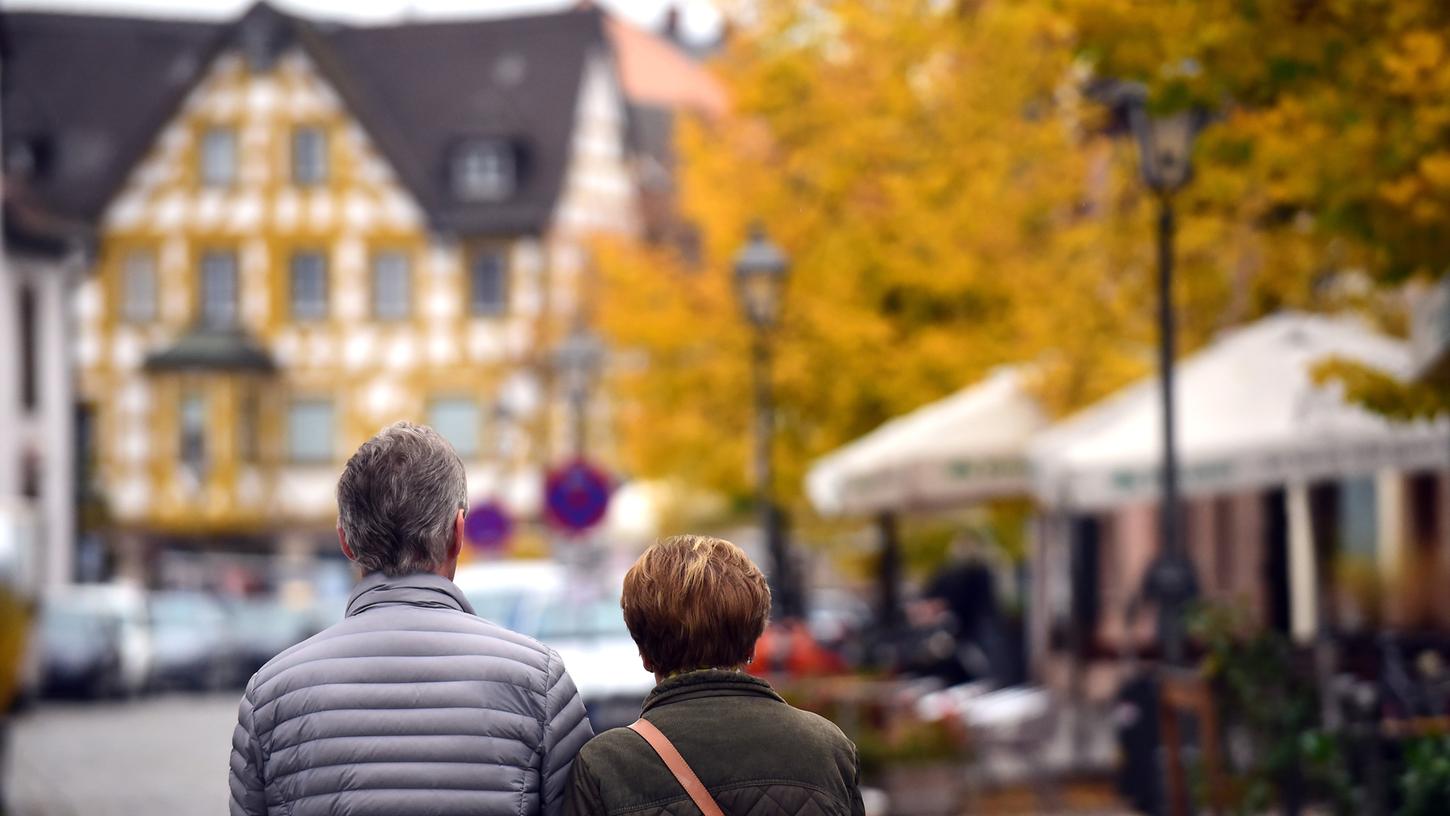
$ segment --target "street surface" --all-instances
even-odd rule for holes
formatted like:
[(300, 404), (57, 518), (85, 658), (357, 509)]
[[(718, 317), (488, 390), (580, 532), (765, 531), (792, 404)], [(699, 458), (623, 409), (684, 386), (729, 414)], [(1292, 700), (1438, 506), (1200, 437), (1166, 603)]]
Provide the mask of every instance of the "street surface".
[(16, 719), (11, 737), (5, 784), (12, 816), (133, 816), (156, 814), (186, 816), (225, 813), (227, 805), (227, 776), (231, 734), (241, 693), (200, 696), (173, 695), (127, 703), (44, 702)]
[[(15, 720), (5, 778), (10, 808), (3, 816), (205, 816), (226, 812), (228, 764), (231, 734), (241, 691), (207, 696), (173, 695), (126, 703), (45, 702)], [(1021, 774), (1020, 762), (1004, 760), (990, 775), (999, 781), (992, 791), (981, 791), (967, 809), (972, 813), (1003, 814), (1043, 813), (1043, 802), (1022, 782), (1000, 784)], [(1054, 790), (1063, 814), (1119, 814), (1123, 812), (1102, 785), (1065, 785)], [(1067, 761), (1067, 731), (1048, 750), (1048, 766)], [(1099, 752), (1109, 746), (1094, 745)]]

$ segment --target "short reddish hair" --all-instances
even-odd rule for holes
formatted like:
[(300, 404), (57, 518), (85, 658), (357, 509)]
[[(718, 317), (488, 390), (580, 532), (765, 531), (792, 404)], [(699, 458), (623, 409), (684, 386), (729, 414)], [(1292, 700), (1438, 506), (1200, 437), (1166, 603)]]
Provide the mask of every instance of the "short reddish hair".
[(763, 574), (740, 548), (729, 541), (705, 536), (683, 535), (663, 539), (646, 550), (624, 577), (621, 603), (626, 624), (648, 669), (662, 676), (702, 668), (735, 668), (748, 662), (767, 623), (771, 603), (770, 592)]

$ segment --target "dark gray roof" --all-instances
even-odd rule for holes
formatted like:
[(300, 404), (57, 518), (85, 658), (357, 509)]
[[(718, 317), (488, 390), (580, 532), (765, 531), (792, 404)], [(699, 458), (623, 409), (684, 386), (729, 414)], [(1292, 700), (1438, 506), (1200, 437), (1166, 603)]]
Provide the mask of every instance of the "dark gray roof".
[(170, 346), (148, 356), (143, 364), (147, 371), (210, 370), (246, 370), (264, 373), (274, 371), (276, 367), (274, 360), (251, 336), (241, 329), (220, 329), (197, 326), (185, 333)]
[[(599, 11), (584, 9), (564, 13), (484, 21), (422, 23), (372, 28), (310, 29), (332, 48), (314, 48), (320, 59), (332, 58), (323, 67), (434, 222), (442, 230), (463, 233), (537, 232), (546, 227), (559, 194), (568, 162), (577, 99), (587, 55), (605, 46)], [(519, 164), (519, 188), (509, 200), (494, 204), (467, 204), (453, 199), (446, 174), (447, 158), (461, 141), (478, 137), (503, 139), (514, 145)]]
[[(93, 226), (143, 152), (221, 47), (236, 44), (253, 56), (297, 40), (308, 50), (439, 230), (465, 234), (503, 234), (543, 231), (552, 216), (566, 169), (579, 88), (586, 57), (605, 45), (600, 11), (592, 8), (518, 18), (358, 27), (302, 21), (260, 4), (234, 22), (218, 24), (64, 14), (13, 12), (0, 15), (0, 55), (3, 60), (3, 136), (6, 146), (7, 199), (42, 221)], [(499, 203), (466, 203), (453, 198), (446, 171), (451, 151), (470, 138), (503, 139), (513, 146), (520, 165), (515, 195)]]
[(6, 215), (11, 229), (22, 223), (30, 234), (91, 226), (207, 64), (220, 27), (214, 24), (43, 13), (6, 13), (0, 16), (0, 82), (7, 203), (18, 211)]

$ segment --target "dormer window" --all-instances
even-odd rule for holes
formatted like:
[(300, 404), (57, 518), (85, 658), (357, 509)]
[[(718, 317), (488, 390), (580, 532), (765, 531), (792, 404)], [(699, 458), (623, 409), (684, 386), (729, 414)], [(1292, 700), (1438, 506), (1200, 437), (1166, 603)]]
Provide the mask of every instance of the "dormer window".
[(454, 194), (460, 201), (477, 202), (496, 202), (505, 200), (514, 194), (517, 177), (514, 151), (508, 142), (500, 139), (481, 139), (464, 142), (456, 150), (451, 161), (451, 183)]

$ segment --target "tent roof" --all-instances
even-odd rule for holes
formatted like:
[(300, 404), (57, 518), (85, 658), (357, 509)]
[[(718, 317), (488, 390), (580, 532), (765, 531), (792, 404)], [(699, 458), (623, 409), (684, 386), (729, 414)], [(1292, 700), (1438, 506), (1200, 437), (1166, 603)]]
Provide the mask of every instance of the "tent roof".
[(807, 493), (819, 512), (830, 514), (865, 514), (899, 510), (942, 508), (999, 496), (1025, 493), (1029, 486), (1024, 450), (1030, 437), (1047, 424), (1038, 402), (1025, 390), (1025, 374), (1021, 367), (1002, 367), (979, 382), (941, 400), (894, 419), (817, 461), (807, 474)]
[[(1363, 363), (1397, 377), (1409, 376), (1411, 363), (1408, 345), (1373, 331), (1357, 321), (1286, 312), (1230, 332), (1206, 348), (1179, 363), (1175, 385), (1181, 477), (1186, 494), (1252, 489), (1302, 479), (1332, 478), (1388, 468), (1443, 467), (1450, 456), (1450, 426), (1443, 422), (1396, 423), (1346, 402), (1337, 386), (1313, 384), (1310, 369), (1322, 359), (1340, 357)], [(1161, 457), (1161, 411), (1158, 380), (1151, 377), (1057, 424), (1034, 440), (1030, 453), (1038, 497), (1049, 504), (1088, 509), (1154, 498), (1159, 490), (1158, 467)]]

